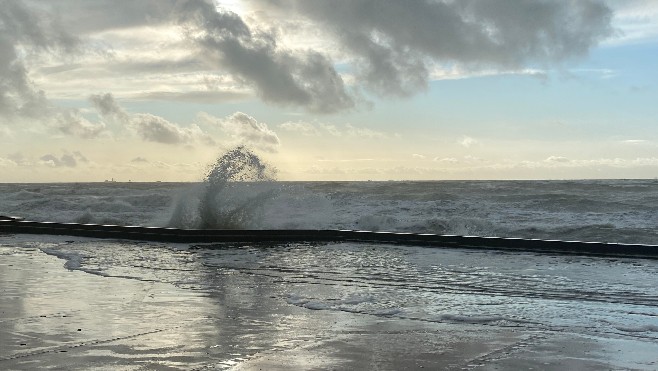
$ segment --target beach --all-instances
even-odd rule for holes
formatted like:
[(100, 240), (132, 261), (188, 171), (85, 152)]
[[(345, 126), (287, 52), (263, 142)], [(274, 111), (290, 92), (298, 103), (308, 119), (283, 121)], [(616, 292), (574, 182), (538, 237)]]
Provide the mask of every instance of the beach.
[[(657, 312), (651, 290), (642, 295), (620, 292), (603, 295), (594, 288), (588, 297), (572, 297), (545, 289), (546, 297), (536, 301), (536, 293), (506, 292), (475, 293), (476, 284), (463, 282), (462, 290), (425, 273), (426, 281), (410, 278), (391, 265), (389, 278), (379, 274), (377, 254), (410, 270), (407, 275), (422, 274), (415, 248), (334, 246), (260, 247), (239, 246), (182, 248), (123, 241), (107, 241), (62, 237), (7, 236), (0, 238), (0, 281), (2, 290), (0, 330), (0, 368), (10, 370), (47, 369), (175, 369), (298, 370), (401, 369), (495, 370), (500, 369), (589, 370), (612, 369), (652, 370), (658, 367)], [(449, 268), (451, 260), (463, 259), (459, 250), (433, 252), (418, 259), (436, 260), (433, 269)], [(467, 253), (475, 265), (484, 258), (499, 267), (481, 274), (494, 277), (508, 268), (495, 261), (505, 254)], [(555, 258), (528, 255), (522, 258), (526, 263), (534, 261), (540, 275), (543, 263)], [(564, 258), (581, 265), (596, 262), (596, 258)], [(343, 258), (354, 260), (354, 270), (341, 264)], [(655, 269), (655, 261), (640, 261), (644, 268)], [(324, 259), (337, 259), (336, 265), (323, 264)], [(601, 258), (602, 265), (619, 264)]]
[(452, 0), (386, 1), (107, 0), (0, 0), (0, 370), (658, 370), (658, 52), (658, 1)]

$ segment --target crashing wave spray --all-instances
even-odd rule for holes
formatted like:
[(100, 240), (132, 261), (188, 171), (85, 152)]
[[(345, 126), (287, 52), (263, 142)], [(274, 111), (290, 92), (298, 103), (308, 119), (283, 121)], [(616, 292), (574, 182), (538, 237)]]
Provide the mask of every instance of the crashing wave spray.
[(199, 192), (189, 193), (180, 198), (177, 203), (169, 223), (170, 227), (212, 229), (240, 229), (252, 227), (256, 224), (264, 203), (274, 196), (274, 189), (267, 184), (275, 180), (276, 170), (244, 146), (238, 146), (221, 155), (211, 167), (206, 176)]

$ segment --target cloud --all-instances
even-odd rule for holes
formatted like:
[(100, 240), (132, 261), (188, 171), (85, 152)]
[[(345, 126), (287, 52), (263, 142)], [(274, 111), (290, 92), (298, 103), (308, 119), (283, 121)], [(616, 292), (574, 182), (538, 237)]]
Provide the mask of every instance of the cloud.
[(426, 88), (433, 64), (455, 64), (477, 69), (482, 68), (519, 69), (532, 64), (550, 65), (585, 55), (589, 49), (612, 34), (611, 22), (612, 12), (602, 1), (466, 0), (446, 1), (419, 0), (402, 2), (395, 0), (357, 0), (338, 2), (319, 0), (267, 0), (270, 9), (284, 14), (295, 13), (316, 23), (334, 37), (347, 55), (354, 61), (358, 78), (372, 91), (385, 96), (407, 96)]
[[(219, 8), (210, 0), (148, 0), (132, 2), (70, 0), (58, 2), (27, 1), (5, 1), (0, 11), (0, 92), (0, 114), (35, 113), (31, 106), (45, 106), (45, 94), (37, 89), (28, 78), (27, 69), (21, 61), (16, 48), (26, 46), (28, 54), (37, 51), (69, 51), (81, 46), (87, 58), (77, 63), (52, 64), (39, 71), (44, 81), (52, 81), (48, 86), (62, 92), (67, 91), (56, 87), (57, 78), (47, 78), (52, 73), (64, 73), (70, 76), (81, 73), (74, 82), (80, 86), (67, 88), (83, 90), (89, 85), (84, 83), (89, 74), (112, 81), (118, 76), (164, 75), (182, 77), (199, 72), (224, 72), (250, 90), (207, 86), (205, 90), (168, 82), (157, 85), (147, 79), (141, 79), (149, 86), (141, 92), (143, 98), (203, 102), (219, 102), (243, 98), (253, 91), (266, 102), (279, 105), (301, 107), (313, 112), (326, 113), (349, 109), (355, 106), (354, 96), (347, 89), (341, 76), (334, 67), (334, 62), (321, 52), (308, 49), (294, 49), (282, 47), (278, 41), (279, 34), (269, 29), (247, 24), (239, 15)], [(153, 49), (154, 37), (143, 41), (139, 35), (153, 36), (153, 28), (168, 36), (155, 38), (161, 47)], [(81, 39), (73, 38), (70, 33), (79, 35)]]
[(14, 137), (14, 131), (12, 130), (8, 127), (4, 126), (0, 126), (0, 140), (4, 140), (11, 139)]
[(549, 156), (546, 160), (545, 158), (545, 162), (550, 163), (567, 163), (571, 161), (568, 158), (560, 156)]
[(78, 45), (78, 40), (66, 32), (56, 18), (49, 14), (41, 11), (36, 7), (29, 7), (20, 1), (3, 1), (0, 7), (0, 117), (12, 118), (21, 117), (42, 117), (50, 109), (50, 105), (46, 98), (45, 93), (37, 89), (30, 80), (23, 59), (26, 51), (19, 47), (35, 52), (57, 52), (61, 51), (70, 52)]
[(211, 65), (227, 70), (250, 83), (264, 101), (277, 104), (301, 106), (313, 112), (328, 113), (352, 108), (356, 104), (346, 89), (343, 80), (333, 67), (333, 63), (324, 55), (311, 50), (297, 51), (283, 49), (278, 46), (276, 34), (262, 30), (252, 29), (237, 14), (216, 8), (213, 4), (203, 1), (188, 1), (178, 8), (179, 24), (193, 29), (188, 30), (189, 39), (201, 49), (203, 58)]
[(177, 125), (170, 122), (162, 117), (146, 113), (140, 113), (132, 116), (130, 121), (131, 125), (144, 140), (147, 141), (169, 144), (180, 144), (192, 142), (196, 138), (204, 134), (196, 124), (189, 128), (182, 128)]
[(120, 106), (111, 93), (92, 95), (88, 98), (103, 120), (106, 120), (134, 130), (143, 140), (153, 142), (168, 144), (187, 144), (195, 142), (201, 142), (208, 145), (216, 145), (215, 141), (197, 125), (193, 124), (188, 127), (182, 127), (177, 124), (171, 122), (162, 117), (147, 113), (129, 113)]
[(367, 128), (359, 127), (349, 124), (338, 126), (333, 124), (319, 123), (314, 124), (306, 122), (287, 122), (278, 126), (285, 131), (294, 132), (309, 136), (321, 136), (330, 135), (336, 137), (343, 137), (380, 139), (388, 137), (385, 133)]
[(352, 124), (346, 124), (344, 132), (346, 136), (366, 138), (384, 138), (387, 136), (385, 133), (367, 128), (353, 126)]
[(414, 153), (413, 155), (412, 153), (412, 157), (418, 159), (425, 159), (426, 157), (425, 155), (419, 154)]
[(435, 157), (432, 161), (439, 162), (453, 164), (459, 163), (460, 162), (457, 158), (451, 157), (447, 158)]
[(84, 163), (88, 163), (90, 161), (79, 151), (74, 151), (73, 154), (74, 158), (75, 158), (79, 161)]
[(479, 141), (471, 137), (465, 136), (460, 140), (457, 142), (464, 147), (468, 148), (474, 145), (479, 143)]
[(82, 0), (68, 0), (64, 2), (53, 2), (45, 5), (51, 7), (52, 12), (59, 12), (62, 24), (66, 24), (68, 29), (77, 34), (89, 34), (107, 30), (112, 30), (130, 28), (146, 25), (154, 26), (168, 21), (172, 10), (180, 0), (145, 0), (124, 2), (118, 3), (113, 0), (96, 0), (92, 1)]
[(319, 135), (319, 132), (314, 125), (304, 122), (286, 122), (278, 126), (285, 131), (294, 132), (304, 135), (308, 136), (312, 136)]
[(103, 94), (90, 95), (89, 100), (101, 116), (105, 119), (109, 119), (109, 120), (124, 124), (128, 123), (130, 120), (128, 113), (118, 105), (112, 94), (107, 93)]
[[(362, 87), (382, 96), (405, 97), (423, 90), (436, 73), (453, 67), (462, 75), (474, 71), (537, 71), (587, 53), (589, 49), (611, 33), (611, 11), (600, 1), (531, 1), (527, 0), (455, 1), (416, 0), (405, 2), (390, 0), (356, 0), (337, 3), (317, 0), (264, 0), (249, 5), (273, 11), (242, 16), (218, 7), (212, 0), (147, 0), (131, 2), (71, 0), (54, 2), (8, 0), (0, 8), (0, 118), (3, 124), (25, 117), (38, 119), (63, 134), (89, 139), (106, 135), (117, 127), (133, 129), (143, 140), (169, 144), (216, 143), (200, 126), (179, 124), (149, 113), (129, 113), (116, 104), (115, 95), (124, 99), (156, 99), (169, 101), (215, 103), (243, 99), (252, 93), (274, 105), (299, 107), (311, 112), (328, 113), (354, 109), (360, 102)], [(305, 125), (282, 124), (281, 129), (306, 135), (328, 135), (336, 137), (385, 138), (383, 133), (359, 126), (323, 124)], [(273, 150), (279, 145), (277, 135), (247, 121), (224, 129), (228, 134)], [(87, 96), (93, 86), (102, 86), (115, 94), (93, 95), (88, 98), (101, 117), (100, 121), (80, 110), (54, 107), (55, 98), (77, 99)], [(294, 36), (293, 28), (302, 23), (319, 38), (314, 44), (286, 43)], [(290, 28), (276, 26), (283, 19)]]
[(349, 159), (319, 159), (316, 161), (321, 162), (366, 162), (375, 161), (375, 159), (371, 158), (353, 158)]
[(620, 32), (616, 33), (614, 38), (608, 41), (612, 44), (633, 43), (652, 41), (658, 36), (658, 3), (652, 0), (627, 0), (621, 1), (608, 2), (615, 9), (615, 21), (619, 26)]
[(559, 156), (551, 156), (543, 161), (524, 161), (513, 166), (532, 168), (536, 168), (549, 167), (553, 168), (557, 167), (570, 168), (593, 168), (600, 167), (623, 168), (633, 168), (654, 166), (658, 166), (658, 158), (654, 157), (620, 158), (577, 159), (570, 159)]
[(225, 133), (229, 135), (234, 139), (243, 144), (269, 152), (276, 152), (280, 145), (280, 141), (276, 133), (269, 128), (265, 123), (259, 122), (253, 117), (241, 112), (236, 112), (224, 118), (218, 118), (204, 112), (201, 112), (198, 116), (198, 120), (202, 123), (220, 128)]
[(0, 168), (1, 168), (15, 167), (19, 165), (14, 161), (8, 158), (6, 158), (0, 157)]
[(149, 99), (182, 102), (203, 103), (208, 104), (229, 102), (244, 99), (249, 95), (245, 92), (226, 90), (227, 91), (198, 91), (176, 92), (153, 92), (141, 93), (135, 96), (135, 98), (142, 99)]
[(53, 167), (66, 167), (73, 168), (78, 165), (78, 161), (83, 162), (88, 162), (87, 158), (79, 152), (77, 151), (70, 153), (65, 153), (60, 157), (51, 154), (47, 154), (41, 157), (40, 158), (41, 163), (48, 166)]
[(103, 133), (106, 127), (104, 123), (92, 123), (82, 116), (79, 110), (73, 109), (62, 111), (55, 116), (55, 127), (61, 132), (68, 135), (72, 135), (87, 139), (96, 138), (102, 133)]
[[(110, 0), (25, 1), (4, 1), (0, 14), (0, 115), (45, 115), (52, 108), (45, 96), (28, 77), (28, 70), (22, 59), (26, 55), (81, 51), (84, 57), (74, 61), (42, 58), (30, 74), (40, 86), (47, 86), (48, 96), (88, 95), (90, 73), (96, 82), (120, 97), (211, 103), (233, 101), (256, 93), (263, 101), (276, 105), (300, 107), (313, 113), (330, 113), (352, 109), (362, 102), (362, 87), (381, 96), (406, 97), (423, 90), (439, 71), (457, 71), (459, 76), (494, 72), (537, 71), (586, 54), (592, 47), (611, 34), (611, 10), (601, 1), (468, 0), (454, 1), (417, 0), (402, 2), (394, 0), (359, 0), (335, 2), (320, 0), (251, 0), (249, 17), (238, 15), (209, 0), (151, 0), (119, 2)], [(289, 42), (307, 38), (307, 30), (311, 31), (314, 41), (307, 43)]]
[(134, 158), (129, 162), (134, 163), (147, 163), (149, 162), (146, 158), (139, 156)]
[(22, 153), (20, 152), (17, 152), (7, 155), (7, 158), (13, 162), (20, 166), (27, 166), (32, 165), (31, 161)]

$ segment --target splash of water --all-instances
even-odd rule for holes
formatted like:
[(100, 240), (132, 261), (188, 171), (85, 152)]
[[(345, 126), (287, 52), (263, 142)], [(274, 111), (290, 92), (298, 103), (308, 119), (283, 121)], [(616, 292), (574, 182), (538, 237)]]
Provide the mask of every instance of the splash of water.
[(181, 196), (177, 202), (168, 226), (183, 228), (218, 229), (241, 229), (253, 227), (257, 224), (265, 203), (274, 196), (275, 190), (270, 184), (275, 180), (276, 170), (247, 148), (243, 146), (238, 146), (228, 151), (219, 157), (207, 173), (201, 186)]

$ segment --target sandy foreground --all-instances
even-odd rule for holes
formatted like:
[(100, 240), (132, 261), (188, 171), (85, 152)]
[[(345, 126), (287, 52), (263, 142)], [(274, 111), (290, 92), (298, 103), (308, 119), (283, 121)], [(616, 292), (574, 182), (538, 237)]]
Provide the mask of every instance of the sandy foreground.
[[(184, 289), (162, 282), (101, 276), (64, 268), (63, 260), (34, 248), (0, 246), (0, 370), (66, 369), (139, 370), (149, 369), (324, 370), (374, 369), (381, 370), (417, 369), (458, 370), (551, 370), (658, 369), (658, 342), (649, 339), (614, 336), (597, 336), (576, 332), (551, 332), (473, 323), (441, 323), (296, 306), (266, 287), (232, 287), (213, 293)], [(256, 301), (247, 303), (244, 294), (245, 290), (257, 290)]]

